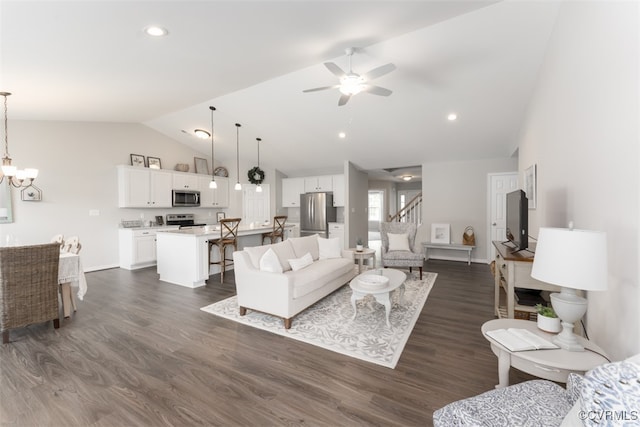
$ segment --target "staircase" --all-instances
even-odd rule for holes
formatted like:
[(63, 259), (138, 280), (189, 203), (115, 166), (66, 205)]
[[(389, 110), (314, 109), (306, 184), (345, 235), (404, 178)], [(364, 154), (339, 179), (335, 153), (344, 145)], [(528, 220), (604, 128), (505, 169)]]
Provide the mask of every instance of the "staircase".
[(412, 199), (401, 209), (397, 213), (393, 215), (389, 215), (388, 222), (407, 222), (416, 224), (416, 226), (420, 226), (422, 218), (422, 193), (419, 193)]

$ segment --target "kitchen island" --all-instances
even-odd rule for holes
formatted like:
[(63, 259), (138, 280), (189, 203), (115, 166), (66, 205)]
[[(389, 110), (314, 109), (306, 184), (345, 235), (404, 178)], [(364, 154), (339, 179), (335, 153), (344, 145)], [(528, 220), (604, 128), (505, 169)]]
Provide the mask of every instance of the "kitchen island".
[[(220, 272), (220, 265), (208, 265), (208, 240), (221, 238), (219, 226), (203, 226), (177, 230), (158, 231), (156, 237), (157, 261), (157, 271), (160, 276), (159, 280), (191, 288), (203, 286), (211, 274), (216, 274)], [(238, 229), (238, 250), (248, 247), (262, 245), (262, 234), (273, 230), (273, 225), (268, 223), (256, 226), (240, 225)], [(212, 261), (219, 260), (219, 252), (215, 250), (212, 253)], [(233, 269), (229, 265), (226, 270)], [(228, 257), (232, 256), (229, 249)], [(293, 226), (286, 225), (285, 229)]]

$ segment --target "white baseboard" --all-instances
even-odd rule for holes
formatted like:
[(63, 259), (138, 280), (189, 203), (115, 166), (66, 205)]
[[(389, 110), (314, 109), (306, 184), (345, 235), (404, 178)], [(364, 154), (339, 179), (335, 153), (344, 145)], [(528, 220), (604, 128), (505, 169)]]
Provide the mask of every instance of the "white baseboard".
[(115, 268), (119, 268), (119, 264), (114, 264), (110, 265), (98, 266), (93, 266), (86, 268), (84, 268), (84, 272), (86, 273), (95, 271), (104, 270)]

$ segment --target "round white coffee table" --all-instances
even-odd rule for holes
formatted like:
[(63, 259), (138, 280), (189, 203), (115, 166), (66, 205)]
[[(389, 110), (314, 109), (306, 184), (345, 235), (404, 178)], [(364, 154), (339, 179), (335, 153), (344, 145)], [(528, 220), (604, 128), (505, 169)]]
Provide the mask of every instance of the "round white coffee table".
[[(375, 270), (369, 270), (355, 277), (349, 284), (352, 290), (351, 302), (354, 312), (351, 320), (355, 319), (357, 312), (357, 301), (362, 299), (368, 295), (372, 295), (376, 301), (385, 306), (386, 322), (387, 326), (390, 327), (389, 317), (391, 308), (390, 293), (403, 285), (406, 279), (406, 274), (401, 271), (393, 269), (377, 269)], [(361, 282), (360, 278), (365, 275), (381, 275), (389, 279), (386, 285), (377, 289), (372, 288)], [(404, 286), (400, 290), (399, 302), (401, 302), (404, 294)]]

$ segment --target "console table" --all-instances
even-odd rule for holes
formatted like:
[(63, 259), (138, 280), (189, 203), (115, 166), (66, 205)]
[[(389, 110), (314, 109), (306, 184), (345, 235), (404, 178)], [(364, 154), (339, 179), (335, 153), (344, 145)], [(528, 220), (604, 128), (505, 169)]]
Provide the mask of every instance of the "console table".
[[(531, 272), (534, 256), (532, 252), (524, 251), (517, 251), (498, 241), (492, 241), (496, 249), (495, 270), (494, 310), (497, 317), (513, 319), (515, 309), (520, 311), (535, 312), (535, 308), (530, 306), (517, 305), (515, 301), (515, 288), (535, 289), (553, 292), (560, 292), (560, 287), (536, 280), (531, 277)], [(500, 290), (504, 288), (506, 305), (500, 305)], [(535, 250), (535, 245), (532, 245), (530, 249)]]
[(425, 260), (429, 260), (428, 249), (441, 249), (462, 251), (466, 251), (468, 256), (468, 265), (470, 265), (471, 259), (471, 252), (475, 247), (475, 246), (459, 244), (447, 244), (433, 243), (423, 242), (422, 245), (424, 249)]
[(554, 335), (538, 329), (536, 323), (524, 320), (508, 319), (495, 319), (483, 324), (481, 330), (485, 338), (490, 342), (492, 351), (498, 358), (498, 371), (499, 383), (495, 388), (501, 388), (509, 386), (509, 369), (513, 367), (527, 373), (547, 380), (566, 383), (569, 373), (583, 374), (587, 371), (597, 366), (609, 362), (601, 348), (591, 342), (579, 336), (578, 341), (585, 347), (585, 351), (574, 352), (562, 349), (553, 349), (512, 352), (485, 333), (492, 330), (514, 328), (528, 330), (550, 341)]

